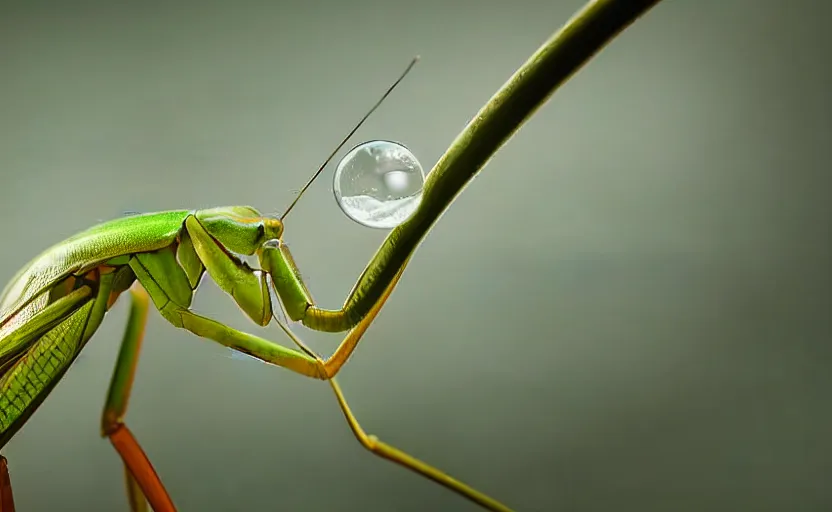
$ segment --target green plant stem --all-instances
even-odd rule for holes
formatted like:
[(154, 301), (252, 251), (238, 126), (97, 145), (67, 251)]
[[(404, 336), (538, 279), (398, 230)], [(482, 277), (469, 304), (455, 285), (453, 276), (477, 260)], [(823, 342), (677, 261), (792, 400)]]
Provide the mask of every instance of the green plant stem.
[(420, 206), (410, 219), (391, 231), (358, 280), (346, 302), (346, 307), (356, 319), (362, 318), (382, 294), (387, 285), (406, 264), (420, 242), (455, 198), (496, 152), (540, 106), (544, 104), (551, 94), (619, 33), (661, 0), (595, 0), (589, 2), (535, 52), (494, 95), (462, 131), (430, 172), (426, 181)]

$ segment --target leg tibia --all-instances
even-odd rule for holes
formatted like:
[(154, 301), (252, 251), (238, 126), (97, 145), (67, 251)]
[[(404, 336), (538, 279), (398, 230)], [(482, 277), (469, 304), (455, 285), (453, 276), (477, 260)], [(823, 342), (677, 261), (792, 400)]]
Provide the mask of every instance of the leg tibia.
[(366, 434), (352, 412), (337, 382), (332, 377), (329, 381), (350, 428), (360, 444), (372, 453), (402, 466), (442, 485), (449, 489), (489, 510), (501, 512), (512, 512), (508, 507), (458, 480), (453, 478), (434, 467), (396, 448), (381, 441), (375, 436)]
[(132, 512), (146, 511), (146, 500), (156, 512), (174, 512), (175, 508), (155, 470), (138, 442), (123, 422), (130, 396), (141, 347), (149, 305), (149, 298), (146, 292), (135, 284), (130, 290), (132, 298), (130, 315), (113, 374), (103, 412), (101, 426), (103, 436), (108, 437), (124, 462), (128, 499)]
[(134, 512), (140, 512), (144, 506), (140, 498), (134, 493), (138, 489), (155, 512), (177, 512), (174, 505), (152, 465), (140, 445), (126, 425), (120, 424), (108, 436), (112, 444), (121, 457), (125, 466), (127, 493), (129, 502)]
[(187, 310), (178, 311), (181, 319), (182, 327), (201, 337), (208, 338), (234, 350), (245, 353), (263, 361), (291, 370), (302, 375), (318, 379), (326, 379), (326, 374), (322, 363), (309, 355), (299, 351), (287, 348), (263, 338), (237, 330), (214, 320), (196, 314)]
[(113, 374), (111, 380), (102, 416), (102, 435), (107, 435), (116, 428), (123, 418), (126, 411), (133, 384), (145, 328), (149, 307), (149, 299), (147, 293), (137, 285), (130, 289), (131, 299), (131, 308), (127, 324)]

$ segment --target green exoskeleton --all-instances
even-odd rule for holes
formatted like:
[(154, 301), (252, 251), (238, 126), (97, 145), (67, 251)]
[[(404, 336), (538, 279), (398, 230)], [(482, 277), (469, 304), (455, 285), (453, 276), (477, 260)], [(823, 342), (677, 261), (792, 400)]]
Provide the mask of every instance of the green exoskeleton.
[[(150, 302), (170, 324), (263, 361), (330, 384), (352, 432), (366, 449), (431, 479), (490, 510), (509, 510), (506, 506), (364, 432), (348, 406), (334, 378), (345, 363), (397, 283), (415, 249), (460, 191), (552, 92), (624, 28), (659, 1), (594, 0), (547, 40), (479, 112), (430, 172), (421, 192), (421, 202), (393, 229), (359, 278), (340, 310), (324, 310), (313, 301), (283, 240), (284, 219), (264, 216), (252, 207), (237, 206), (198, 210), (179, 210), (122, 217), (86, 230), (46, 250), (16, 274), (0, 296), (0, 449), (13, 437), (63, 377), (118, 298), (127, 291), (133, 303), (105, 403), (101, 425), (102, 435), (108, 437), (124, 462), (131, 509), (144, 511), (148, 503), (157, 512), (176, 510), (171, 499), (135, 437), (123, 422)], [(298, 348), (294, 349), (230, 327), (189, 309), (195, 292), (206, 273), (231, 297), (255, 324), (263, 327), (275, 319), (274, 311), (281, 306), (289, 318), (315, 330), (348, 333), (332, 355), (325, 359), (313, 353), (281, 322), (277, 322)], [(15, 510), (5, 458), (0, 457), (0, 512)], [(243, 261), (243, 256), (256, 256), (259, 263), (255, 269)], [(358, 129), (359, 123), (338, 148)], [(280, 303), (273, 304), (272, 290)]]
[[(157, 512), (176, 510), (171, 499), (135, 437), (123, 423), (150, 303), (173, 325), (263, 361), (331, 384), (351, 428), (361, 443), (371, 451), (406, 466), (453, 489), (491, 509), (508, 510), (503, 505), (365, 433), (354, 418), (334, 378), (346, 362), (401, 275), (405, 260), (389, 268), (396, 271), (384, 276), (383, 267), (371, 265), (340, 310), (324, 310), (315, 304), (283, 239), (283, 219), (340, 148), (403, 78), (403, 74), (332, 153), (280, 218), (269, 217), (246, 205), (197, 210), (177, 210), (127, 216), (94, 226), (46, 250), (15, 275), (0, 297), (0, 448), (18, 431), (62, 378), (119, 297), (128, 291), (133, 303), (103, 411), (100, 433), (109, 438), (124, 462), (129, 502), (133, 510), (142, 510), (148, 503)], [(404, 147), (394, 143), (375, 141), (357, 147), (345, 157), (336, 174), (346, 183), (356, 182), (362, 171), (415, 182), (385, 196), (394, 207), (386, 215), (406, 219), (397, 204), (406, 204), (409, 215), (419, 202), (424, 177), (421, 167)], [(226, 292), (255, 324), (265, 327), (275, 319), (298, 348), (288, 348), (264, 338), (235, 329), (190, 310), (192, 299), (205, 273)], [(320, 332), (349, 332), (337, 350), (325, 360), (308, 349), (274, 313), (278, 308), (290, 319)], [(346, 199), (379, 200), (362, 194), (346, 198), (338, 193), (339, 203), (347, 214), (361, 214), (356, 204), (347, 206)], [(385, 162), (389, 172), (348, 163), (365, 155), (373, 163)], [(0, 492), (11, 500), (11, 491), (4, 461), (0, 471)], [(242, 259), (254, 255), (260, 264), (253, 268)], [(0, 498), (0, 512), (9, 510)], [(280, 303), (273, 303), (272, 290)]]

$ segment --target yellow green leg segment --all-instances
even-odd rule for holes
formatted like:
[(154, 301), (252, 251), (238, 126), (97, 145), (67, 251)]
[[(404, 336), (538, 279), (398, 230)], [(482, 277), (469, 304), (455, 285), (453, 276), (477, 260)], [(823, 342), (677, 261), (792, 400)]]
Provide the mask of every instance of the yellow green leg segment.
[[(507, 507), (433, 467), (367, 434), (353, 415), (334, 377), (345, 363), (393, 290), (403, 270), (399, 271), (383, 290), (381, 294), (359, 313), (345, 309), (334, 311), (319, 310), (313, 303), (286, 248), (277, 239), (262, 245), (258, 250), (263, 269), (275, 280), (275, 288), (291, 318), (302, 319), (312, 311), (327, 324), (317, 326), (322, 330), (333, 330), (337, 325), (347, 325), (348, 333), (330, 358), (323, 359), (312, 352), (282, 323), (277, 322), (301, 350), (294, 350), (252, 334), (246, 333), (195, 313), (189, 309), (194, 289), (202, 268), (194, 262), (198, 260), (215, 282), (258, 324), (267, 325), (273, 316), (266, 272), (252, 269), (222, 248), (230, 245), (220, 230), (211, 233), (194, 215), (185, 221), (189, 247), (193, 248), (193, 254), (176, 254), (171, 250), (140, 254), (131, 259), (130, 267), (164, 318), (174, 325), (238, 351), (309, 377), (329, 381), (350, 428), (360, 443), (371, 452), (433, 480), (490, 510), (509, 511)], [(109, 414), (105, 411), (105, 424), (110, 425), (107, 418), (118, 419), (123, 414), (138, 350), (138, 341), (126, 336), (108, 401)], [(148, 461), (143, 481), (120, 449), (123, 459), (147, 497), (150, 490), (164, 491)], [(119, 422), (121, 431), (130, 433)]]

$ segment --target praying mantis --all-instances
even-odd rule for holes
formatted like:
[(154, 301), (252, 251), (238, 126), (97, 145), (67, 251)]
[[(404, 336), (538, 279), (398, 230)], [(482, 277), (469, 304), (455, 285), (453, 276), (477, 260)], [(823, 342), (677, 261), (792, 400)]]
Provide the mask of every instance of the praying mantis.
[[(174, 511), (174, 503), (135, 436), (124, 421), (148, 313), (152, 304), (169, 324), (260, 360), (311, 378), (329, 383), (350, 429), (364, 448), (444, 486), (489, 510), (508, 511), (508, 506), (367, 433), (361, 428), (335, 378), (399, 281), (417, 246), (470, 180), (548, 97), (613, 37), (659, 1), (591, 1), (535, 52), (471, 121), (429, 173), (419, 206), (408, 219), (392, 230), (358, 279), (340, 310), (325, 309), (315, 303), (284, 240), (284, 219), (312, 181), (369, 115), (363, 118), (309, 181), (280, 218), (265, 216), (248, 205), (195, 210), (184, 209), (128, 216), (97, 225), (47, 249), (14, 276), (0, 297), (0, 448), (6, 445), (58, 384), (120, 296), (126, 293), (131, 301), (129, 317), (102, 414), (101, 434), (109, 439), (124, 463), (129, 504), (132, 510)], [(297, 348), (291, 347), (233, 328), (191, 310), (191, 301), (205, 275), (214, 281), (256, 325), (264, 327), (274, 320)], [(347, 333), (331, 356), (323, 358), (308, 348), (273, 312), (280, 306), (289, 319), (317, 331)], [(12, 489), (5, 458), (0, 458), (0, 512), (14, 511)], [(243, 257), (256, 257), (258, 265), (253, 267), (243, 261)]]

